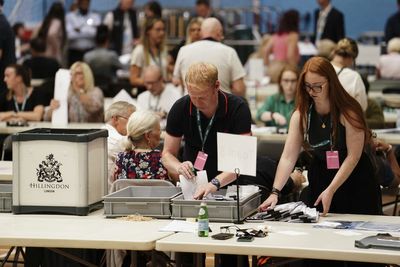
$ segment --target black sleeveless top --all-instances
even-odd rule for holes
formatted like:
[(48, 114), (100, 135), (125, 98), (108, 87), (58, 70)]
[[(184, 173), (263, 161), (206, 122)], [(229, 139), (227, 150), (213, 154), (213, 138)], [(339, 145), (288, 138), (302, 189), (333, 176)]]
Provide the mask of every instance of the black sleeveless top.
[[(381, 203), (381, 194), (379, 184), (375, 174), (375, 170), (367, 154), (363, 152), (361, 157), (356, 166), (348, 178), (339, 188), (334, 195), (332, 201), (329, 213), (371, 214), (374, 215), (382, 214)], [(320, 117), (313, 107), (310, 116), (310, 120), (308, 132), (308, 143), (312, 148), (311, 153), (312, 157), (310, 165), (308, 168), (308, 174), (310, 193), (309, 204), (313, 204), (321, 193), (327, 188), (337, 173), (338, 169), (328, 169), (326, 162), (326, 151), (330, 150), (330, 133), (331, 129), (330, 114)], [(346, 131), (345, 126), (339, 123), (338, 125), (336, 142), (334, 142), (333, 149), (339, 151), (339, 157), (340, 167), (347, 156), (346, 135)], [(322, 212), (322, 203), (316, 208)], [(325, 128), (321, 127), (324, 123)]]

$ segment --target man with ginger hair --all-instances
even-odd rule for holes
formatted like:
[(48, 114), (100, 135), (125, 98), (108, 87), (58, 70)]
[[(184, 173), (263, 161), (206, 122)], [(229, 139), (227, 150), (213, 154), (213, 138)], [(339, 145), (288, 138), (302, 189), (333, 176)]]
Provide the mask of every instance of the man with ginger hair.
[[(218, 79), (218, 71), (215, 65), (208, 63), (201, 62), (190, 65), (185, 77), (185, 82), (187, 85), (188, 94), (177, 101), (171, 109), (168, 115), (165, 140), (163, 152), (163, 162), (172, 178), (177, 181), (179, 175), (183, 175), (188, 179), (194, 179), (193, 164), (200, 153), (208, 154), (204, 167), (207, 172), (210, 183), (204, 188), (198, 192), (198, 197), (216, 191), (219, 187), (224, 186), (235, 180), (235, 174), (222, 172), (221, 174), (217, 170), (217, 132), (248, 135), (251, 135), (251, 114), (247, 104), (240, 98), (220, 90), (220, 82)], [(183, 162), (180, 162), (177, 157), (182, 139), (183, 137), (185, 141), (183, 153)]]
[[(221, 43), (224, 37), (223, 34), (223, 28), (218, 19), (212, 17), (204, 20), (201, 26), (201, 32), (202, 40), (183, 46), (178, 53), (173, 75), (176, 82), (181, 81), (186, 77), (186, 73), (190, 65), (196, 62), (206, 62), (215, 65), (218, 70), (220, 87), (225, 91), (241, 97), (245, 97), (246, 88), (243, 79), (245, 75), (245, 71), (236, 52), (233, 48)], [(183, 86), (187, 89), (187, 85), (183, 82)]]

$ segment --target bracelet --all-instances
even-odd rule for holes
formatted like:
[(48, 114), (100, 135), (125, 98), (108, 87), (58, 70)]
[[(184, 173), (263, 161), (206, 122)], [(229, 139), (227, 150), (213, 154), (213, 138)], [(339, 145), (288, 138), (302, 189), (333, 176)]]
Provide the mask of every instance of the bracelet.
[(281, 191), (278, 189), (274, 187), (273, 187), (270, 193), (270, 194), (274, 194), (278, 197), (280, 197)]

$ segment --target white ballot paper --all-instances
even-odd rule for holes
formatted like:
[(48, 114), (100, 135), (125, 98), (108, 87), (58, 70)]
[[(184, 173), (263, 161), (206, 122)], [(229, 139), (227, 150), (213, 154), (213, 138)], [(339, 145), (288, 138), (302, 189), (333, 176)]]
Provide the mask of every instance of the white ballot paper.
[(182, 190), (183, 195), (185, 200), (194, 200), (193, 196), (194, 196), (198, 188), (208, 183), (207, 173), (204, 169), (203, 171), (197, 171), (197, 177), (193, 179), (186, 179), (183, 175), (179, 175), (180, 183)]
[(125, 89), (121, 89), (114, 97), (112, 102), (114, 103), (118, 101), (125, 101), (129, 103), (137, 105), (136, 104), (136, 102)]
[(70, 84), (71, 78), (70, 71), (67, 69), (59, 69), (56, 74), (55, 78), (54, 99), (58, 100), (60, 104), (60, 107), (52, 112), (52, 125), (68, 125), (68, 92)]
[(256, 176), (256, 165), (257, 143), (257, 137), (231, 134), (223, 133), (217, 132), (218, 170), (226, 172), (234, 173), (236, 168), (239, 170), (240, 174), (254, 176)]

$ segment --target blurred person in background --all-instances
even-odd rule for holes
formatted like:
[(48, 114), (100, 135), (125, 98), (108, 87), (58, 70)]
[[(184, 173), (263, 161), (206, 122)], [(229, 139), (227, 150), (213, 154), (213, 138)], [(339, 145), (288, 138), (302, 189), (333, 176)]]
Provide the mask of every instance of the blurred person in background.
[(154, 113), (149, 111), (139, 110), (133, 113), (129, 118), (127, 126), (127, 138), (128, 140), (125, 147), (125, 151), (118, 154), (115, 163), (114, 180), (121, 179), (156, 179), (169, 180), (168, 173), (161, 160), (161, 153), (157, 148), (160, 142), (160, 137), (161, 133), (160, 126), (160, 118)]
[(397, 12), (390, 16), (387, 20), (385, 26), (385, 40), (387, 44), (391, 39), (396, 37), (400, 37), (400, 0), (396, 0), (398, 9)]
[(68, 66), (71, 66), (74, 62), (82, 60), (85, 53), (95, 47), (95, 41), (96, 27), (101, 24), (101, 19), (99, 14), (89, 11), (90, 0), (78, 0), (78, 10), (69, 12), (66, 16), (66, 25), (68, 44)]
[(288, 127), (291, 116), (294, 110), (296, 91), (297, 83), (299, 74), (297, 68), (291, 65), (288, 65), (283, 68), (278, 78), (279, 92), (275, 94), (268, 97), (265, 101), (263, 105), (258, 109), (257, 114), (257, 119), (263, 121), (266, 125), (273, 126), (284, 127)]
[(67, 35), (66, 30), (64, 5), (60, 2), (54, 2), (51, 6), (49, 11), (45, 17), (41, 26), (38, 33), (38, 37), (42, 39), (46, 42), (46, 47), (45, 56), (55, 58), (59, 64), (64, 65), (64, 50), (66, 42)]
[(34, 89), (31, 85), (30, 71), (21, 65), (15, 64), (11, 64), (5, 69), (4, 78), (8, 88), (6, 99), (0, 101), (0, 121), (41, 121), (43, 116), (44, 108), (43, 97), (39, 91)]
[(319, 41), (317, 45), (317, 55), (325, 58), (329, 60), (331, 60), (333, 50), (335, 49), (336, 45), (336, 43), (329, 39), (323, 39)]
[(5, 95), (7, 92), (7, 87), (4, 81), (4, 71), (7, 66), (16, 62), (15, 49), (15, 39), (13, 31), (3, 12), (4, 0), (0, 0), (0, 59), (0, 101), (5, 100)]
[(110, 189), (112, 182), (113, 182), (114, 166), (117, 155), (124, 150), (124, 142), (128, 141), (126, 140), (127, 130), (127, 125), (129, 118), (132, 113), (136, 111), (136, 107), (128, 102), (122, 101), (117, 101), (110, 105), (105, 112), (104, 122), (106, 123), (104, 127), (108, 130), (107, 146), (108, 148), (108, 184)]
[(23, 66), (27, 67), (31, 73), (33, 79), (47, 79), (54, 78), (56, 73), (60, 67), (59, 62), (53, 57), (48, 57), (46, 54), (46, 43), (45, 39), (40, 38), (36, 37), (31, 39), (30, 43), (31, 53), (31, 57), (23, 62)]
[(365, 112), (367, 108), (367, 98), (365, 86), (363, 82), (360, 74), (354, 70), (355, 66), (355, 60), (358, 55), (358, 48), (357, 44), (353, 39), (349, 38), (345, 38), (340, 40), (337, 44), (335, 49), (333, 50), (331, 62), (338, 76), (339, 80), (344, 88), (351, 96), (357, 100), (361, 106), (363, 111)]
[[(177, 45), (172, 49), (169, 51), (168, 58), (168, 73), (171, 73), (171, 77), (173, 72), (175, 64), (180, 48), (191, 43), (201, 40), (201, 26), (203, 19), (204, 18), (199, 17), (195, 17), (190, 20), (187, 26), (186, 31), (186, 38), (183, 40)], [(181, 81), (176, 81), (177, 85)]]
[(314, 32), (315, 42), (317, 45), (319, 41), (323, 39), (329, 39), (336, 43), (341, 39), (345, 38), (345, 26), (343, 13), (333, 7), (330, 0), (317, 0), (318, 5), (319, 3), (320, 8), (315, 10), (314, 15)]
[(30, 47), (29, 46), (29, 39), (27, 39), (26, 33), (26, 29), (24, 23), (20, 22), (16, 22), (13, 26), (13, 28), (15, 39), (15, 52), (17, 60), (20, 62), (20, 59), (27, 55), (29, 51)]
[(271, 37), (266, 45), (264, 55), (264, 63), (267, 68), (267, 73), (273, 83), (277, 82), (278, 77), (284, 65), (289, 64), (295, 66), (297, 66), (300, 60), (300, 56), (298, 47), (299, 35), (299, 15), (298, 11), (294, 10), (289, 10), (284, 13), (280, 19), (279, 24), (278, 31)]
[(144, 6), (145, 20), (157, 18), (162, 18), (162, 8), (161, 4), (157, 1), (148, 1)]
[(204, 19), (211, 17), (217, 18), (220, 22), (223, 28), (224, 28), (225, 22), (223, 18), (215, 13), (212, 9), (211, 5), (209, 0), (196, 0), (195, 9), (195, 14), (192, 16), (197, 17), (201, 17)]
[(225, 91), (241, 97), (245, 97), (246, 89), (244, 82), (245, 71), (242, 65), (237, 53), (233, 48), (221, 43), (224, 37), (222, 26), (218, 19), (214, 18), (206, 18), (201, 25), (201, 33), (202, 39), (198, 41), (185, 46), (181, 48), (178, 54), (173, 74), (175, 86), (180, 81), (183, 86), (187, 89), (186, 85), (183, 81), (189, 68), (193, 63), (200, 62), (205, 62), (210, 63), (216, 66), (218, 70), (219, 80), (221, 85), (221, 89)]
[[(86, 63), (78, 61), (73, 64), (70, 69), (71, 75), (71, 82), (68, 95), (68, 122), (104, 122), (103, 110), (104, 100), (102, 91), (97, 87), (94, 86), (94, 81), (93, 74), (90, 68)], [(52, 112), (59, 108), (60, 104), (58, 100), (52, 99), (49, 107), (46, 107), (46, 111), (44, 116), (44, 120), (51, 121)]]
[(119, 60), (117, 53), (113, 50), (109, 49), (109, 45), (110, 35), (107, 25), (99, 25), (97, 28), (95, 40), (96, 42), (96, 48), (84, 54), (84, 61), (89, 65), (92, 70), (94, 77), (95, 81), (95, 85), (99, 86), (103, 91), (106, 96), (110, 90), (110, 85), (117, 80), (116, 70), (122, 69), (122, 65)]
[(105, 17), (103, 22), (107, 26), (111, 33), (111, 39), (110, 46), (118, 55), (129, 54), (132, 52), (132, 47), (138, 42), (139, 38), (139, 33), (136, 10), (133, 6), (134, 6), (134, 0), (120, 0), (118, 6), (114, 10), (107, 13)]
[[(378, 79), (393, 79), (400, 80), (400, 37), (396, 37), (391, 39), (388, 44), (387, 49), (389, 54), (381, 55), (379, 61), (376, 68), (376, 74)], [(399, 21), (399, 28), (400, 26), (400, 19)]]
[(152, 65), (157, 65), (161, 70), (164, 80), (167, 80), (167, 51), (165, 45), (165, 25), (162, 19), (158, 18), (146, 20), (145, 24), (143, 27), (143, 33), (141, 36), (141, 44), (137, 45), (133, 51), (131, 56), (130, 79), (131, 84), (136, 87), (141, 87), (142, 91), (144, 88), (144, 84), (142, 76), (143, 74), (142, 72), (144, 67)]
[(143, 71), (143, 76), (144, 84), (147, 90), (138, 95), (137, 101), (137, 105), (146, 110), (152, 111), (159, 115), (161, 119), (166, 119), (168, 113), (173, 105), (181, 96), (178, 90), (171, 84), (165, 84), (162, 78), (161, 69), (157, 66), (154, 65), (146, 67)]

